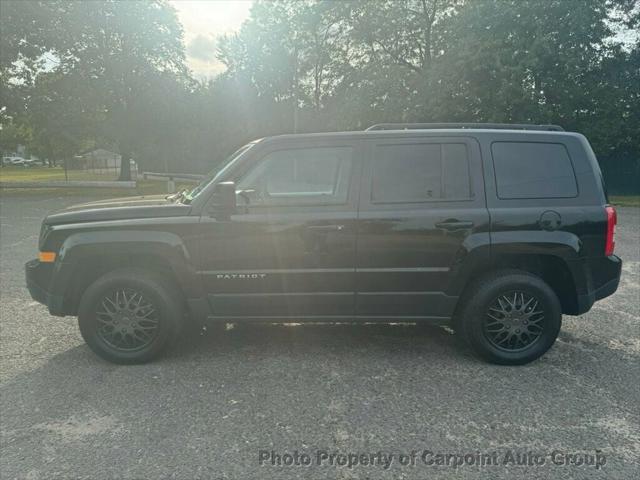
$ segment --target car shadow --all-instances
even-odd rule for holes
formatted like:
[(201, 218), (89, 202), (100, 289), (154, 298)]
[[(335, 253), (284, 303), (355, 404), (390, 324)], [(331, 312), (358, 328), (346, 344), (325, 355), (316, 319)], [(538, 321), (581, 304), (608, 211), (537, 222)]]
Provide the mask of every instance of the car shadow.
[(311, 355), (344, 355), (348, 357), (370, 356), (373, 351), (380, 354), (409, 356), (416, 355), (438, 355), (451, 360), (455, 358), (470, 358), (470, 353), (461, 348), (452, 331), (439, 326), (431, 325), (366, 323), (362, 324), (347, 323), (339, 324), (310, 324), (238, 323), (214, 328), (210, 327), (203, 331), (191, 331), (180, 339), (165, 357), (166, 361), (187, 361), (200, 360), (236, 354), (241, 352), (265, 356), (307, 357)]
[[(537, 405), (539, 416), (550, 415), (559, 423), (567, 412), (558, 409), (556, 399), (579, 403), (587, 410), (601, 408), (604, 401), (610, 411), (614, 397), (622, 394), (631, 399), (633, 394), (619, 389), (634, 389), (633, 367), (612, 374), (607, 366), (629, 360), (604, 345), (589, 345), (579, 349), (569, 344), (572, 335), (563, 334), (559, 343), (540, 360), (519, 368), (485, 364), (474, 357), (448, 329), (432, 326), (400, 325), (273, 325), (239, 325), (227, 331), (187, 336), (164, 356), (149, 364), (128, 366), (114, 365), (98, 358), (84, 343), (55, 355), (36, 368), (15, 375), (0, 386), (3, 434), (10, 455), (21, 455), (36, 438), (49, 449), (85, 443), (110, 441), (135, 437), (137, 442), (169, 444), (177, 430), (211, 440), (212, 431), (251, 438), (256, 427), (263, 430), (262, 440), (281, 434), (279, 425), (295, 424), (299, 432), (312, 432), (320, 423), (324, 437), (332, 435), (335, 417), (351, 422), (351, 416), (374, 419), (356, 426), (364, 432), (388, 417), (413, 419), (420, 424), (442, 418), (441, 430), (430, 432), (443, 445), (452, 440), (445, 435), (453, 427), (461, 439), (469, 429), (482, 437), (490, 425), (503, 425), (502, 412), (518, 411), (513, 405)], [(509, 419), (508, 427), (530, 432), (529, 420), (517, 415)], [(477, 423), (447, 423), (451, 412), (465, 412)], [(30, 455), (39, 459), (48, 452), (37, 450)]]
[(109, 363), (96, 355), (83, 343), (53, 356), (34, 369), (11, 376), (0, 387), (0, 404), (4, 418), (3, 427), (11, 434), (24, 426), (45, 425), (53, 419), (74, 419), (83, 412), (107, 412), (114, 409), (126, 414), (129, 402), (153, 405), (160, 398), (172, 395), (171, 401), (185, 395), (185, 399), (202, 394), (201, 388), (222, 385), (241, 396), (261, 385), (280, 385), (285, 381), (287, 389), (306, 395), (321, 384), (330, 385), (338, 378), (364, 379), (388, 376), (390, 372), (417, 371), (425, 366), (445, 370), (452, 365), (472, 365), (471, 372), (479, 366), (477, 360), (458, 346), (453, 335), (440, 327), (407, 325), (312, 325), (255, 324), (241, 325), (221, 332), (209, 331), (203, 335), (188, 334), (163, 356), (147, 364), (126, 366)]

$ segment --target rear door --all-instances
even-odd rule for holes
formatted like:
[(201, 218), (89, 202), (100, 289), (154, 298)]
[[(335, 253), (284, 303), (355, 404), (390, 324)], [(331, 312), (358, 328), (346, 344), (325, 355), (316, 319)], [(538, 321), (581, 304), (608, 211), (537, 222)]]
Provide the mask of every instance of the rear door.
[(488, 244), (489, 215), (485, 203), (481, 159), (477, 140), (467, 137), (425, 137), (382, 138), (367, 140), (366, 153), (360, 195), (356, 269), (357, 289), (356, 311), (358, 316), (445, 318), (451, 316), (457, 300), (457, 292), (453, 285), (461, 264), (476, 244)]

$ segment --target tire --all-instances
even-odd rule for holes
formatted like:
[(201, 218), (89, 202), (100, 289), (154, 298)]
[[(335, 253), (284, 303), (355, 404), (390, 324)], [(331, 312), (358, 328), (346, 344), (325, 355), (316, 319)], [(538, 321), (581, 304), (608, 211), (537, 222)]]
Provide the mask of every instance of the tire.
[(145, 270), (134, 268), (125, 268), (112, 271), (99, 278), (88, 287), (82, 296), (79, 304), (78, 319), (80, 331), (86, 343), (97, 355), (111, 362), (121, 364), (130, 364), (145, 363), (159, 356), (180, 332), (183, 316), (183, 303), (176, 293), (177, 289), (159, 276)]
[(527, 272), (518, 270), (503, 270), (485, 276), (476, 281), (463, 296), (461, 308), (455, 321), (462, 337), (476, 355), (491, 363), (506, 365), (523, 365), (539, 358), (553, 345), (560, 331), (562, 314), (560, 303), (554, 291), (540, 278)]

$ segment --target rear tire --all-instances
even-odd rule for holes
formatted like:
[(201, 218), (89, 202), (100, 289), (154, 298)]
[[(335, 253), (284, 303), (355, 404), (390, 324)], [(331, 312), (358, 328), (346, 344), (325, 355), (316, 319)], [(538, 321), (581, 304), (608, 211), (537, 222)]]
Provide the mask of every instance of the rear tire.
[(178, 335), (182, 323), (183, 315), (182, 301), (170, 284), (160, 276), (144, 270), (135, 268), (127, 268), (112, 271), (99, 278), (87, 288), (80, 300), (78, 318), (80, 331), (88, 346), (99, 356), (111, 362), (121, 364), (133, 364), (147, 362), (159, 356)]
[(525, 271), (513, 270), (503, 270), (483, 277), (474, 283), (464, 295), (462, 306), (456, 318), (457, 329), (476, 355), (489, 362), (504, 365), (520, 365), (528, 363), (540, 357), (554, 344), (561, 327), (561, 305), (555, 293), (542, 279)]

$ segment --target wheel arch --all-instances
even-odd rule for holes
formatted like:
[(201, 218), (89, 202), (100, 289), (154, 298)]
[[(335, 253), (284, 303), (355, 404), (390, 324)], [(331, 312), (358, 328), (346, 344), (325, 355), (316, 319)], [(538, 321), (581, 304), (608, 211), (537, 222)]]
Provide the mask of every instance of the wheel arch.
[(101, 232), (78, 233), (67, 238), (60, 249), (60, 260), (57, 264), (55, 276), (62, 280), (58, 283), (65, 286), (63, 307), (66, 315), (76, 315), (80, 299), (87, 287), (103, 275), (120, 268), (134, 267), (153, 272), (172, 284), (184, 299), (192, 296), (197, 285), (194, 280), (196, 273), (191, 263), (189, 253), (178, 236), (168, 232), (109, 231)]
[(572, 262), (561, 256), (547, 253), (510, 253), (492, 254), (488, 262), (477, 265), (469, 274), (465, 283), (461, 288), (460, 299), (464, 299), (465, 295), (478, 279), (493, 272), (501, 270), (518, 270), (530, 273), (540, 278), (551, 287), (559, 300), (564, 314), (576, 314), (579, 308), (578, 301), (578, 293), (580, 289), (580, 274), (575, 272), (577, 267)]

